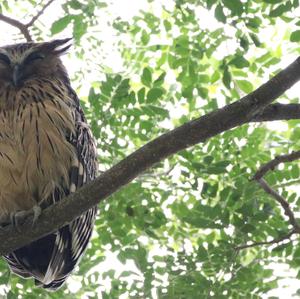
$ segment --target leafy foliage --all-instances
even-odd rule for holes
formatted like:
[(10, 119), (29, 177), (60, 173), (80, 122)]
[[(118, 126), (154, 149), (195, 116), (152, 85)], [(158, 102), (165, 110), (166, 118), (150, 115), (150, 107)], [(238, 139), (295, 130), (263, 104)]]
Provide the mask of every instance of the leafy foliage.
[[(261, 164), (265, 163), (276, 155), (298, 149), (300, 127), (296, 120), (274, 126), (261, 124), (247, 125), (234, 129), (163, 161), (101, 204), (93, 240), (77, 272), (62, 289), (55, 293), (48, 293), (33, 286), (33, 282), (11, 275), (5, 263), (0, 264), (0, 284), (8, 298), (242, 298), (260, 298), (264, 295), (274, 298), (269, 291), (276, 289), (280, 280), (276, 270), (277, 264), (286, 264), (295, 279), (299, 279), (299, 260), (300, 248), (297, 240), (271, 246), (259, 246), (238, 252), (233, 248), (251, 242), (260, 242), (279, 237), (288, 232), (288, 223), (278, 205), (253, 182), (249, 180)], [(299, 51), (300, 27), (292, 12), (299, 6), (299, 1), (181, 0), (159, 1), (141, 1), (143, 8), (130, 16), (121, 13), (131, 5), (129, 1), (100, 1), (66, 0), (53, 5), (57, 11), (55, 21), (43, 14), (32, 31), (36, 40), (55, 38), (71, 34), (76, 44), (70, 58), (73, 64), (78, 64), (72, 76), (98, 144), (100, 170), (104, 171), (147, 142), (173, 128), (234, 101), (252, 91), (279, 69), (290, 55), (295, 57)], [(297, 212), (299, 200), (296, 187), (299, 183), (299, 168), (296, 162), (287, 164), (265, 177), (269, 184), (277, 188)], [(29, 0), (20, 2), (3, 1), (2, 12), (22, 16), (24, 6), (29, 11), (34, 10), (35, 2)], [(296, 103), (292, 93), (282, 98)], [(18, 42), (21, 36), (12, 36)]]

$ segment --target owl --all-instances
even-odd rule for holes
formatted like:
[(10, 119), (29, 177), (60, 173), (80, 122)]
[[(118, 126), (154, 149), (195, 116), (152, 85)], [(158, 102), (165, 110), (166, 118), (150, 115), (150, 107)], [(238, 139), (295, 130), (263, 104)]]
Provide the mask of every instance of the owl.
[[(33, 214), (35, 219), (40, 211), (60, 200), (95, 178), (97, 165), (95, 143), (76, 94), (71, 85), (66, 69), (63, 65), (60, 58), (70, 47), (70, 39), (61, 39), (48, 42), (38, 43), (23, 43), (0, 47), (0, 221), (2, 225), (13, 222), (16, 226), (26, 215)], [(54, 290), (60, 287), (77, 264), (88, 244), (93, 229), (96, 212), (95, 206), (69, 224), (61, 228), (57, 231), (12, 252), (4, 257), (8, 263), (12, 271), (24, 278), (33, 277), (36, 285), (50, 290)]]

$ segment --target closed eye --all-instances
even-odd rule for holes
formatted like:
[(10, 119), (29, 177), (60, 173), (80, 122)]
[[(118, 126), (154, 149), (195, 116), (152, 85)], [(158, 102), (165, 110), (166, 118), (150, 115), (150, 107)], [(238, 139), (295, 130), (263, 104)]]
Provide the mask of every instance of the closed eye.
[(44, 54), (43, 54), (39, 52), (33, 52), (27, 56), (24, 61), (24, 64), (30, 63), (37, 60), (41, 60), (45, 58)]
[(0, 53), (0, 62), (2, 62), (7, 65), (10, 65), (11, 62), (8, 56), (2, 53)]

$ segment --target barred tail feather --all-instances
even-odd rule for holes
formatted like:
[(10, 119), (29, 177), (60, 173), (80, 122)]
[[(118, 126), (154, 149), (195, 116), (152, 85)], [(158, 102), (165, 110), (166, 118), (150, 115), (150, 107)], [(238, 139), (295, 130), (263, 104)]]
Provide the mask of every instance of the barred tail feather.
[(90, 239), (96, 213), (96, 207), (78, 218), (69, 225), (62, 228), (56, 233), (49, 235), (15, 251), (12, 253), (4, 257), (7, 261), (12, 271), (24, 278), (34, 276), (36, 285), (37, 285), (50, 290), (55, 290), (61, 286), (78, 263), (85, 250)]

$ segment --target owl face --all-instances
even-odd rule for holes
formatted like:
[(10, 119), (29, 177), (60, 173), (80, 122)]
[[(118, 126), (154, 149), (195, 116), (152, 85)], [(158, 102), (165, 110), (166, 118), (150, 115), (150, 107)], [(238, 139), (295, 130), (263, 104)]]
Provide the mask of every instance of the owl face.
[(15, 88), (20, 88), (27, 82), (33, 79), (40, 78), (38, 79), (66, 76), (66, 72), (59, 57), (68, 50), (71, 44), (66, 44), (72, 39), (63, 39), (61, 40), (55, 40), (50, 42), (38, 43), (26, 43), (7, 46), (0, 48), (0, 84), (7, 84), (11, 85)]

